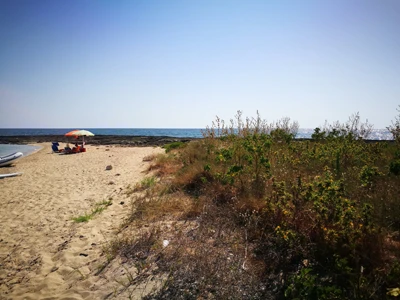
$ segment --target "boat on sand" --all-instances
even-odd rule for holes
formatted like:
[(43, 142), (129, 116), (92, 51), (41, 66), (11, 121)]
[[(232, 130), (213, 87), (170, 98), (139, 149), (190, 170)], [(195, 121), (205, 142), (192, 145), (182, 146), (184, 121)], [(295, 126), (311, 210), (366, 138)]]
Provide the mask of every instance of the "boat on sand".
[(4, 174), (0, 174), (0, 179), (6, 178), (9, 177), (13, 177), (18, 176), (23, 174), (20, 172), (18, 173), (14, 173)]
[(0, 156), (0, 167), (2, 167), (10, 165), (16, 161), (18, 159), (23, 156), (23, 153), (21, 152), (17, 152), (4, 156)]

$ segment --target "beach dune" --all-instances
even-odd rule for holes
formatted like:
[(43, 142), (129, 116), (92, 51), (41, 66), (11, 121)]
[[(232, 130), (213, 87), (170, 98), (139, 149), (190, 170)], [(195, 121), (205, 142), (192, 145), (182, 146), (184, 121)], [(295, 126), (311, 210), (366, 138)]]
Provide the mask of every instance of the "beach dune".
[[(0, 179), (0, 299), (103, 299), (112, 293), (113, 280), (105, 274), (96, 275), (96, 268), (105, 245), (114, 237), (116, 231), (130, 210), (129, 201), (125, 193), (128, 185), (133, 185), (146, 176), (144, 172), (149, 164), (142, 159), (150, 155), (164, 152), (162, 148), (151, 147), (87, 146), (87, 152), (71, 155), (61, 155), (52, 153), (50, 144), (42, 144), (43, 148), (35, 153), (21, 159), (13, 166), (6, 168), (0, 168), (0, 174), (19, 172), (23, 172), (22, 176)], [(87, 223), (76, 223), (71, 219), (91, 212), (98, 202), (109, 201), (113, 203)], [(105, 170), (108, 165), (112, 166), (112, 170)]]

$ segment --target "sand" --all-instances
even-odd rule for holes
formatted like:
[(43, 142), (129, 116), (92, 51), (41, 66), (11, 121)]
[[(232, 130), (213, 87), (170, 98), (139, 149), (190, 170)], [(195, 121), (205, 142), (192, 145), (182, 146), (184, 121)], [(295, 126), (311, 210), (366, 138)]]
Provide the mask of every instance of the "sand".
[[(129, 185), (133, 185), (147, 176), (144, 172), (149, 163), (142, 159), (152, 154), (163, 153), (164, 149), (151, 147), (87, 146), (87, 152), (70, 155), (61, 155), (52, 153), (49, 143), (44, 143), (42, 149), (33, 154), (22, 158), (11, 167), (0, 168), (0, 174), (19, 172), (23, 172), (22, 176), (0, 179), (0, 299), (108, 299), (117, 298), (126, 299), (118, 291), (121, 286), (116, 278), (124, 278), (126, 270), (116, 262), (98, 275), (98, 271), (104, 261), (104, 247), (113, 239), (121, 223), (130, 211), (130, 199), (124, 193)], [(97, 202), (111, 199), (113, 204), (86, 223), (76, 223), (71, 219), (90, 212)], [(106, 165), (112, 165), (112, 170), (106, 170)], [(132, 298), (141, 298), (138, 292)]]

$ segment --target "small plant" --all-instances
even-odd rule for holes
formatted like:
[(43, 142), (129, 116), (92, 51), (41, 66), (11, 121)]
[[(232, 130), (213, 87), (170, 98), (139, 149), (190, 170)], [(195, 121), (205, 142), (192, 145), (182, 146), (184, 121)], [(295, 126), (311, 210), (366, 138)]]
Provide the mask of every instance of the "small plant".
[(366, 187), (367, 186), (371, 186), (375, 178), (383, 174), (379, 172), (377, 167), (365, 166), (361, 169), (360, 175), (360, 179), (362, 186)]
[(167, 144), (162, 147), (164, 148), (166, 153), (168, 153), (174, 149), (182, 148), (187, 144), (183, 142), (174, 142)]
[(97, 206), (105, 206), (103, 207), (111, 206), (112, 204), (112, 200), (113, 198), (111, 196), (107, 199), (109, 200), (104, 200), (95, 204)]
[(156, 177), (154, 176), (149, 176), (151, 177), (146, 177), (144, 178), (132, 188), (130, 187), (132, 186), (128, 186), (126, 194), (129, 195), (131, 195), (136, 192), (141, 191), (148, 190), (155, 186), (156, 182)]
[(398, 160), (393, 160), (390, 164), (389, 169), (390, 173), (394, 174), (395, 175), (400, 175), (400, 159), (396, 159)]
[(77, 223), (87, 222), (92, 219), (95, 215), (99, 214), (103, 211), (109, 206), (112, 205), (112, 200), (110, 199), (108, 200), (104, 200), (95, 204), (95, 206), (90, 213), (85, 213), (84, 215), (77, 217), (72, 218), (73, 221)]
[(76, 272), (80, 277), (80, 280), (84, 280), (87, 276), (84, 275), (79, 269), (80, 268), (76, 268), (72, 267), (73, 269), (74, 270), (70, 272), (72, 273)]
[(134, 190), (137, 191), (144, 190), (148, 189), (152, 187), (156, 184), (156, 177), (152, 176), (150, 177), (146, 177), (143, 179), (142, 179), (140, 183), (136, 185)]
[(156, 181), (156, 179), (153, 175), (152, 177), (147, 177), (142, 180), (140, 184), (142, 187), (146, 189), (151, 187), (155, 185)]
[(288, 133), (282, 129), (278, 129), (280, 128), (276, 129), (275, 129), (270, 132), (271, 138), (275, 141), (280, 142), (284, 142), (289, 143), (293, 140), (294, 136), (293, 134), (289, 133)]
[(342, 291), (337, 287), (324, 283), (317, 274), (314, 273), (312, 268), (302, 268), (298, 275), (293, 275), (290, 279), (291, 282), (285, 291), (285, 297), (288, 299), (302, 299), (306, 300), (311, 299), (341, 299)]
[(93, 215), (91, 214), (89, 214), (85, 213), (84, 215), (77, 217), (72, 218), (73, 221), (77, 223), (88, 222), (91, 218), (92, 220)]
[(392, 121), (392, 125), (388, 126), (387, 129), (392, 135), (394, 140), (398, 142), (400, 142), (400, 104), (399, 106), (397, 109), (397, 110), (399, 114), (395, 117), (395, 121)]

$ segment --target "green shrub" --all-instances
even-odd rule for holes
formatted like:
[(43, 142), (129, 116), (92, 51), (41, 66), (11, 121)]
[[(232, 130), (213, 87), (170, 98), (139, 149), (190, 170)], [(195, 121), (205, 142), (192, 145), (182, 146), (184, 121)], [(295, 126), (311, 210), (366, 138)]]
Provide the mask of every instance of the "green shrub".
[(162, 147), (165, 149), (166, 153), (168, 153), (174, 149), (182, 148), (187, 145), (185, 144), (187, 143), (181, 142), (171, 142), (173, 143), (166, 144)]
[(314, 129), (314, 133), (311, 136), (312, 139), (316, 141), (320, 141), (325, 139), (326, 135), (326, 132), (325, 131), (321, 131), (321, 129), (317, 127), (317, 128)]
[(396, 160), (395, 160), (390, 163), (389, 169), (390, 173), (394, 174), (395, 175), (400, 175), (400, 159)]
[(383, 174), (379, 172), (377, 167), (365, 166), (361, 169), (360, 176), (360, 180), (363, 187), (364, 185), (364, 187), (372, 185), (373, 181), (379, 176)]
[(394, 140), (400, 143), (400, 104), (399, 107), (397, 109), (398, 114), (395, 118), (395, 121), (392, 121), (392, 123), (390, 126), (386, 127), (388, 131), (392, 134)]
[(342, 299), (342, 292), (340, 288), (331, 284), (331, 283), (324, 281), (319, 275), (314, 272), (312, 268), (302, 268), (299, 273), (290, 277), (290, 283), (285, 291), (285, 297), (288, 299), (302, 299), (306, 300), (313, 299), (317, 300), (322, 299)]

